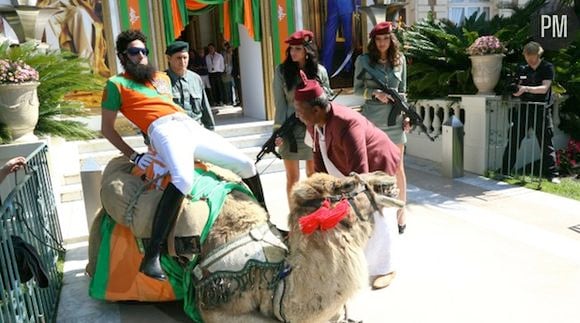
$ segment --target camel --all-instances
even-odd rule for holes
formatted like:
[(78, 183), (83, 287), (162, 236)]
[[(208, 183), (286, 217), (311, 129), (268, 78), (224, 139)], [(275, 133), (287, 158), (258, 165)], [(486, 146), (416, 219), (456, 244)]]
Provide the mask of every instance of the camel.
[[(228, 194), (219, 215), (201, 248), (196, 266), (187, 266), (195, 291), (195, 298), (185, 298), (185, 306), (196, 306), (203, 322), (327, 322), (342, 310), (348, 299), (369, 282), (363, 250), (373, 231), (373, 213), (388, 207), (402, 207), (404, 203), (396, 199), (398, 193), (394, 178), (381, 171), (363, 175), (356, 174), (340, 179), (321, 173), (315, 174), (306, 180), (296, 184), (291, 195), (289, 222), (290, 231), (286, 244), (282, 243), (279, 233), (269, 222), (269, 215), (254, 199), (243, 193), (235, 190)], [(227, 259), (218, 269), (210, 267), (218, 263), (215, 252), (223, 249), (226, 244), (239, 241), (240, 237), (250, 237), (254, 240), (261, 240), (262, 246), (257, 249), (267, 256), (255, 257), (242, 267)], [(322, 230), (310, 214), (327, 210), (338, 217)], [(307, 219), (315, 224), (308, 233), (304, 228)], [(256, 259), (274, 259), (273, 264), (256, 260)], [(245, 248), (245, 253), (256, 251), (255, 247)], [(241, 269), (245, 270), (243, 275), (231, 274)], [(224, 258), (240, 258), (236, 255), (226, 254)]]

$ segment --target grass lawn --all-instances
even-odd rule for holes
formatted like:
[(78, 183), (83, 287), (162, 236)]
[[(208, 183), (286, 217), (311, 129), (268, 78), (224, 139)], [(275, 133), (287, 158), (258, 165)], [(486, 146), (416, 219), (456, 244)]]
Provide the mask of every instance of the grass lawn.
[(509, 184), (523, 186), (530, 189), (539, 190), (548, 193), (557, 195), (568, 198), (574, 199), (580, 201), (580, 178), (576, 177), (563, 177), (560, 184), (554, 184), (546, 180), (542, 180), (540, 185), (536, 178), (532, 181), (528, 179), (506, 178), (501, 180)]

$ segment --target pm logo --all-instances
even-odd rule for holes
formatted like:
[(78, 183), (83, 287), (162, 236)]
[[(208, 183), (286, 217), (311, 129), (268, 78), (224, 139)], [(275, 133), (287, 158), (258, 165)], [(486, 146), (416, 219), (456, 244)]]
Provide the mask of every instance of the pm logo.
[(579, 20), (574, 7), (568, 2), (557, 0), (546, 0), (545, 5), (536, 12), (531, 18), (530, 30), (534, 40), (541, 44), (547, 50), (557, 50), (568, 47), (571, 42), (575, 39), (579, 29)]
[(540, 37), (543, 38), (547, 37), (558, 38), (568, 38), (568, 15), (555, 15), (540, 15)]

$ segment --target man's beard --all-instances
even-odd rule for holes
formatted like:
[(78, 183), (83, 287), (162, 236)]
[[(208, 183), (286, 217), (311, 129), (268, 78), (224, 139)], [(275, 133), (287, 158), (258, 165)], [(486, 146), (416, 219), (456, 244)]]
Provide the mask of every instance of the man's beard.
[(148, 81), (152, 81), (156, 72), (156, 68), (150, 64), (144, 65), (146, 64), (134, 63), (128, 59), (124, 67), (125, 71), (128, 73), (133, 80), (140, 83), (144, 83)]

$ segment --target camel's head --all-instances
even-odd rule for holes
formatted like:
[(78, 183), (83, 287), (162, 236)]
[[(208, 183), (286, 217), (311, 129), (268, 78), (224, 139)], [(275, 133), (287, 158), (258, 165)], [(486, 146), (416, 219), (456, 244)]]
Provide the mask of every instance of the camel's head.
[(322, 236), (326, 239), (337, 238), (341, 237), (349, 241), (354, 240), (362, 245), (366, 242), (372, 232), (373, 220), (373, 213), (387, 207), (402, 207), (404, 203), (396, 199), (398, 192), (395, 182), (395, 178), (383, 172), (374, 172), (369, 174), (359, 175), (354, 173), (345, 178), (338, 178), (322, 173), (315, 174), (306, 180), (296, 184), (291, 194), (291, 207), (289, 221), (291, 233), (291, 243), (293, 238)]

